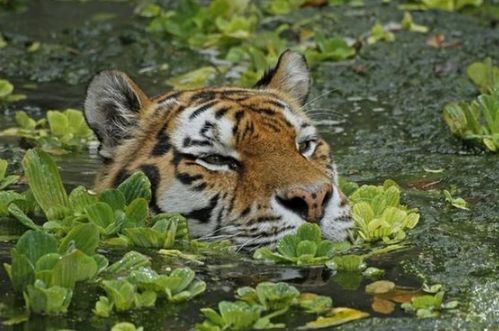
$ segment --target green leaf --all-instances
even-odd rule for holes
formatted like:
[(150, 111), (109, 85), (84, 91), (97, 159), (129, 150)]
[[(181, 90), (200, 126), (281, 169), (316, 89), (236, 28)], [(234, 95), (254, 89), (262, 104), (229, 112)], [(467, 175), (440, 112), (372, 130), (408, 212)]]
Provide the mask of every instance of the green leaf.
[(317, 243), (321, 242), (321, 234), (320, 227), (316, 224), (309, 223), (305, 223), (298, 228), (297, 233), (298, 238), (302, 241), (307, 240)]
[(13, 93), (14, 87), (8, 80), (0, 79), (0, 100), (5, 98), (11, 94)]
[(36, 121), (30, 117), (23, 110), (16, 112), (16, 122), (22, 129), (29, 130), (34, 130), (36, 126)]
[[(9, 213), (17, 219), (20, 223), (29, 228), (33, 230), (39, 231), (43, 228), (42, 227), (34, 223), (32, 219), (27, 216), (15, 203), (11, 203), (8, 208)], [(0, 192), (0, 196), (2, 192)]]
[(0, 216), (8, 216), (10, 212), (9, 211), (9, 207), (12, 203), (17, 201), (24, 200), (24, 196), (16, 192), (12, 191), (0, 191)]
[(331, 309), (332, 305), (332, 300), (330, 297), (318, 295), (313, 293), (301, 293), (298, 299), (298, 303), (300, 307), (308, 313), (313, 313), (320, 314), (327, 311)]
[(492, 89), (499, 87), (499, 67), (492, 65), (492, 61), (489, 57), (482, 62), (476, 62), (469, 65), (466, 69), (466, 73), (473, 82), (479, 88), (482, 93), (486, 93)]
[(32, 284), (35, 280), (35, 276), (33, 263), (29, 259), (27, 256), (19, 252), (14, 248), (11, 252), (12, 265), (7, 268), (6, 266), (6, 270), (10, 276), (11, 281), (15, 290), (21, 292), (30, 284)]
[(209, 66), (205, 66), (186, 73), (169, 79), (165, 82), (177, 90), (191, 89), (204, 87), (208, 81), (214, 79), (216, 72), (216, 68)]
[(18, 253), (26, 256), (29, 260), (34, 265), (39, 258), (44, 255), (49, 253), (53, 253), (57, 252), (58, 241), (51, 235), (44, 232), (29, 230), (19, 238), (16, 244), (15, 248)]
[(98, 202), (98, 196), (90, 192), (83, 186), (77, 186), (69, 195), (69, 200), (71, 207), (75, 213), (79, 213), (80, 214), (84, 212), (86, 207)]
[(99, 194), (99, 200), (104, 203), (108, 204), (112, 209), (113, 211), (116, 210), (125, 210), (126, 200), (124, 195), (120, 190), (111, 188), (111, 189), (104, 190), (104, 191)]
[(150, 257), (142, 254), (135, 251), (130, 251), (123, 256), (120, 260), (114, 263), (107, 268), (106, 271), (108, 273), (112, 276), (117, 276), (125, 272), (130, 272), (137, 269), (151, 265)]
[(143, 172), (139, 171), (133, 174), (129, 177), (122, 183), (118, 186), (118, 190), (125, 196), (126, 202), (127, 205), (131, 203), (134, 199), (139, 198), (143, 198), (149, 203), (151, 199), (151, 185), (149, 180)]
[(63, 185), (56, 165), (52, 158), (46, 153), (38, 149), (33, 149), (26, 152), (22, 162), (26, 178), (29, 186), (36, 200), (49, 220), (60, 219), (67, 215), (70, 207), (69, 200)]
[(135, 301), (136, 287), (128, 281), (124, 280), (105, 280), (100, 284), (106, 292), (107, 296), (109, 300), (113, 304), (117, 311), (125, 311), (130, 309), (134, 307)]
[(48, 111), (47, 114), (47, 118), (49, 125), (50, 130), (52, 134), (58, 137), (62, 137), (69, 133), (69, 123), (68, 119), (62, 112), (56, 111)]
[(108, 298), (107, 296), (100, 296), (98, 301), (96, 303), (95, 307), (93, 311), (97, 316), (106, 318), (109, 317), (113, 309), (114, 305)]
[(365, 269), (365, 264), (363, 260), (363, 257), (359, 255), (343, 255), (341, 256), (336, 256), (332, 258), (332, 260), (336, 265), (338, 269), (338, 270), (347, 271), (360, 271), (364, 269)]
[(26, 292), (24, 294), (25, 302), (28, 310), (41, 314), (53, 315), (57, 315), (66, 313), (72, 297), (72, 291), (71, 289), (58, 286), (54, 286), (46, 288), (42, 281), (36, 281), (34, 285), (29, 285)]
[(307, 240), (303, 240), (298, 244), (296, 249), (297, 253), (298, 256), (302, 256), (304, 255), (312, 257), (314, 257), (317, 251), (317, 246), (315, 242)]
[(88, 224), (82, 224), (75, 227), (63, 238), (59, 247), (59, 252), (63, 253), (67, 251), (70, 246), (73, 246), (88, 255), (94, 255), (95, 251), (99, 244), (100, 237), (98, 228), (96, 225), (87, 223)]
[(136, 308), (149, 307), (153, 307), (155, 304), (157, 298), (157, 294), (153, 291), (144, 291), (144, 292), (136, 294), (134, 299), (136, 299), (134, 303)]
[(136, 327), (133, 323), (125, 322), (121, 322), (116, 324), (111, 328), (111, 331), (143, 331), (143, 327)]
[(256, 306), (251, 306), (244, 302), (235, 302), (221, 301), (218, 305), (219, 310), (222, 318), (224, 322), (224, 329), (230, 328), (236, 330), (241, 330), (250, 328), (257, 320), (260, 316), (260, 309)]
[(72, 252), (66, 255), (62, 256), (60, 260), (55, 264), (52, 270), (52, 278), (51, 285), (56, 285), (68, 288), (73, 288), (76, 282), (91, 279), (97, 274), (98, 267), (96, 261), (92, 257), (85, 254), (79, 250), (73, 250)]
[(115, 222), (115, 215), (111, 206), (104, 202), (98, 202), (93, 204), (86, 207), (85, 209), (87, 216), (91, 223), (92, 223), (100, 228), (98, 229), (102, 232), (111, 224)]
[(291, 305), (294, 300), (299, 296), (299, 291), (294, 287), (283, 282), (275, 283), (267, 282), (263, 282), (258, 284), (256, 288), (256, 293), (259, 300), (262, 305), (268, 310), (273, 310), (288, 309)]
[(141, 198), (136, 198), (125, 208), (126, 219), (124, 227), (143, 227), (147, 218), (149, 214), (149, 210), (148, 203), (145, 199)]

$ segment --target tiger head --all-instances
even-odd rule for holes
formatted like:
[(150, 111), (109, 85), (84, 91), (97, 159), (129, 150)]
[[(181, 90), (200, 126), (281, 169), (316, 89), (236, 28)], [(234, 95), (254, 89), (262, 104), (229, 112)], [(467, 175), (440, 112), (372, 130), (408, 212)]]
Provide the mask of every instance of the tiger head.
[(86, 120), (100, 141), (99, 154), (104, 158), (104, 167), (97, 179), (96, 189), (100, 190), (117, 185), (135, 171), (142, 170), (150, 180), (152, 191), (151, 209), (156, 212), (173, 211), (182, 213), (188, 220), (192, 236), (230, 238), (237, 244), (252, 247), (274, 244), (276, 240), (294, 231), (304, 222), (314, 222), (320, 226), (325, 237), (332, 240), (343, 240), (352, 226), (347, 200), (338, 187), (336, 170), (330, 155), (330, 147), (304, 112), (305, 103), (310, 89), (310, 75), (305, 59), (298, 53), (286, 51), (280, 57), (276, 66), (267, 72), (253, 89), (229, 87), (176, 91), (150, 99), (126, 74), (116, 71), (105, 71), (95, 76), (89, 86), (84, 106)]

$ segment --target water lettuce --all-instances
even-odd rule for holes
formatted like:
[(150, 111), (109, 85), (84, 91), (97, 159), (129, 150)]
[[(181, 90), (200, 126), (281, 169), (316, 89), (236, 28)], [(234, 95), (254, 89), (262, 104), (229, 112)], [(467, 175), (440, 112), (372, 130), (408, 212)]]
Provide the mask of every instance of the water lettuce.
[(307, 59), (310, 63), (314, 63), (322, 61), (335, 61), (344, 60), (355, 56), (356, 52), (354, 48), (348, 45), (346, 41), (342, 38), (337, 36), (331, 38), (327, 38), (322, 35), (317, 33), (315, 37), (316, 44), (316, 48), (310, 48), (305, 51), (305, 55)]
[(111, 331), (143, 331), (143, 327), (136, 327), (133, 323), (125, 322), (121, 322), (116, 324), (111, 328)]
[(278, 241), (276, 246), (277, 252), (273, 252), (269, 247), (263, 247), (256, 250), (253, 256), (256, 259), (262, 259), (272, 261), (276, 263), (303, 265), (315, 265), (322, 264), (331, 259), (337, 251), (345, 249), (346, 243), (334, 243), (330, 241), (321, 239), (321, 233), (320, 228), (317, 224), (306, 223), (299, 227), (296, 234), (287, 235)]
[(452, 133), (465, 141), (484, 146), (488, 150), (496, 153), (499, 149), (499, 89), (491, 90), (491, 94), (482, 94), (475, 100), (470, 103), (464, 102), (454, 102), (447, 104), (444, 108), (443, 118), (449, 127)]
[(411, 10), (426, 10), (435, 9), (447, 11), (457, 11), (467, 6), (473, 6), (477, 7), (482, 5), (483, 0), (415, 0), (410, 3), (400, 5), (400, 9)]
[(17, 111), (15, 117), (17, 126), (0, 131), (0, 136), (13, 136), (25, 138), (35, 145), (39, 146), (44, 150), (52, 154), (65, 154), (71, 151), (75, 151), (80, 149), (94, 139), (92, 131), (87, 125), (81, 111), (73, 109), (67, 109), (64, 111), (58, 111), (54, 110), (48, 111), (46, 117), (36, 121), (23, 111)]
[(479, 89), (483, 93), (487, 93), (495, 89), (499, 89), (499, 67), (492, 64), (492, 59), (488, 58), (481, 62), (476, 62), (471, 64), (466, 68), (466, 72), (468, 76)]
[[(154, 306), (158, 296), (166, 297), (168, 301), (175, 302), (187, 301), (204, 292), (206, 288), (206, 284), (202, 281), (195, 279), (195, 273), (189, 268), (179, 268), (174, 270), (168, 275), (156, 273), (154, 270), (147, 266), (138, 266), (150, 261), (140, 258), (137, 254), (125, 256), (119, 264), (119, 268), (112, 265), (106, 270), (106, 274), (110, 274), (109, 269), (113, 270), (111, 274), (117, 273), (117, 268), (124, 270), (124, 266), (127, 265), (133, 268), (125, 278), (104, 280), (101, 283), (101, 287), (106, 291), (106, 296), (101, 296), (95, 306), (94, 313), (99, 316), (104, 317), (108, 317), (113, 310), (122, 311)], [(133, 260), (142, 262), (131, 264)]]
[(349, 197), (352, 205), (352, 215), (357, 227), (357, 238), (366, 242), (372, 242), (381, 240), (386, 243), (398, 242), (404, 239), (406, 235), (406, 231), (413, 228), (418, 222), (420, 216), (415, 209), (409, 209), (400, 204), (400, 190), (393, 181), (388, 180), (384, 182), (383, 186), (363, 185)]
[(429, 294), (418, 296), (413, 297), (410, 302), (403, 303), (401, 306), (405, 311), (415, 313), (417, 317), (422, 318), (427, 318), (439, 316), (442, 311), (456, 308), (459, 304), (458, 301), (450, 301), (444, 304), (443, 300), (445, 292), (443, 290), (433, 294)]
[[(14, 94), (13, 95), (14, 87), (9, 81), (4, 79), (0, 79), (0, 104), (3, 103), (7, 103), (14, 102), (22, 100), (26, 98), (26, 96), (21, 94)], [(2, 44), (2, 42), (5, 42), (2, 36), (0, 34), (0, 47)]]
[(3, 264), (14, 288), (18, 291), (23, 293), (27, 308), (36, 313), (57, 314), (66, 312), (72, 296), (72, 290), (77, 282), (93, 279), (102, 269), (106, 265), (106, 261), (103, 256), (95, 254), (95, 247), (94, 242), (98, 241), (98, 233), (96, 229), (90, 229), (94, 225), (86, 224), (74, 229), (60, 241), (52, 235), (44, 232), (29, 230), (22, 235), (11, 252), (11, 264)]
[(0, 191), (15, 183), (19, 178), (19, 176), (15, 175), (7, 175), (7, 171), (8, 163), (5, 159), (0, 159)]
[(177, 213), (162, 213), (153, 217), (151, 221), (153, 223), (152, 227), (132, 227), (124, 229), (124, 235), (134, 246), (150, 248), (170, 248), (180, 241), (188, 241), (189, 237), (187, 221), (184, 217)]
[(332, 302), (331, 298), (311, 293), (301, 293), (294, 287), (288, 284), (282, 282), (276, 283), (268, 282), (264, 282), (257, 285), (256, 288), (248, 287), (244, 287), (237, 289), (236, 294), (238, 300), (234, 302), (223, 301), (218, 304), (218, 311), (210, 308), (204, 308), (200, 310), (206, 319), (203, 323), (195, 325), (197, 330), (207, 331), (226, 330), (269, 329), (284, 328), (286, 324), (278, 323), (274, 323), (270, 320), (285, 313), (290, 309), (294, 307), (302, 310), (308, 313), (315, 314), (330, 313)]

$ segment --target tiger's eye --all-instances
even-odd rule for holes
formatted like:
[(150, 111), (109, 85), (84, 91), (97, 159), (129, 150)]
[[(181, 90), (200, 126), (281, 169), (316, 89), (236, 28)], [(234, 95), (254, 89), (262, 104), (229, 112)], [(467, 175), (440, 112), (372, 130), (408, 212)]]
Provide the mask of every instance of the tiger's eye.
[(211, 163), (214, 164), (223, 164), (227, 163), (225, 161), (227, 160), (223, 159), (220, 155), (212, 154), (214, 155), (209, 155), (203, 158), (205, 162)]
[(311, 145), (311, 141), (304, 141), (306, 142), (302, 142), (298, 144), (298, 148), (300, 153), (305, 153), (309, 149)]

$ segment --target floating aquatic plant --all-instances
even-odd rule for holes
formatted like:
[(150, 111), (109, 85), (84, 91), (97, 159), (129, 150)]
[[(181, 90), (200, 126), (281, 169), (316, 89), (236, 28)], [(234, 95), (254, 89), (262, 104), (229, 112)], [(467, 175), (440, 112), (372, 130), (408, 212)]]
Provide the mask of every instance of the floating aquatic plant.
[(272, 261), (276, 263), (303, 265), (320, 265), (331, 259), (338, 251), (345, 250), (351, 246), (346, 243), (336, 243), (326, 240), (322, 240), (322, 235), (319, 226), (315, 224), (307, 223), (299, 227), (296, 234), (287, 235), (278, 241), (276, 246), (277, 252), (273, 252), (269, 247), (263, 247), (256, 250), (253, 256), (256, 259), (260, 259)]
[(18, 291), (23, 293), (27, 308), (35, 313), (54, 314), (65, 313), (70, 302), (75, 283), (94, 278), (107, 264), (107, 260), (102, 256), (95, 253), (96, 243), (99, 239), (97, 230), (89, 223), (76, 228), (60, 241), (53, 236), (44, 232), (29, 230), (22, 235), (11, 252), (11, 264), (3, 264), (14, 288)]
[[(168, 301), (175, 302), (187, 301), (204, 292), (206, 288), (206, 284), (202, 281), (195, 279), (195, 273), (189, 268), (179, 268), (174, 270), (168, 275), (157, 273), (148, 266), (141, 266), (135, 265), (126, 278), (103, 280), (101, 283), (102, 288), (106, 291), (106, 296), (101, 296), (96, 304), (94, 311), (95, 314), (102, 317), (108, 317), (113, 310), (122, 311), (154, 306), (157, 299), (160, 296), (166, 297)], [(120, 264), (121, 269), (126, 262), (126, 260), (137, 259), (129, 254)], [(109, 269), (104, 273), (109, 274)], [(114, 269), (113, 264), (110, 269)]]
[(322, 35), (317, 33), (315, 36), (316, 46), (315, 48), (310, 48), (305, 51), (305, 55), (308, 61), (313, 64), (313, 63), (323, 61), (335, 61), (344, 60), (355, 56), (356, 52), (352, 46), (348, 45), (346, 41), (342, 38), (337, 36), (331, 38), (327, 38)]
[(301, 294), (295, 287), (282, 282), (276, 283), (268, 282), (264, 282), (257, 285), (256, 288), (248, 287), (243, 287), (236, 290), (238, 301), (233, 302), (223, 301), (218, 304), (218, 312), (210, 308), (203, 308), (201, 311), (206, 319), (203, 323), (196, 325), (196, 329), (204, 331), (227, 330), (266, 329), (275, 328), (284, 328), (286, 324), (278, 323), (273, 323), (271, 319), (283, 314), (293, 307), (296, 307), (305, 311), (305, 312), (318, 314), (331, 309), (332, 301), (329, 297), (322, 296), (311, 293), (305, 293)]
[(418, 222), (420, 216), (415, 209), (409, 209), (400, 204), (400, 191), (395, 182), (387, 179), (383, 186), (363, 185), (349, 197), (352, 205), (352, 215), (357, 227), (357, 238), (367, 242), (373, 242), (381, 240), (386, 243), (391, 243), (398, 242), (404, 239), (406, 235), (406, 231), (413, 228)]
[(448, 125), (452, 133), (462, 139), (471, 143), (484, 146), (488, 150), (496, 153), (499, 149), (499, 89), (491, 91), (491, 94), (482, 94), (475, 100), (470, 103), (464, 102), (454, 102), (447, 104), (444, 108), (443, 118)]
[(0, 159), (0, 191), (15, 183), (19, 178), (19, 176), (15, 175), (7, 175), (7, 171), (8, 163), (5, 159)]
[[(7, 103), (14, 102), (22, 100), (26, 98), (26, 96), (21, 94), (13, 94), (14, 90), (14, 86), (7, 80), (3, 79), (0, 79), (0, 104), (3, 103)], [(0, 34), (0, 49), (3, 41), (4, 43), (4, 40)]]
[(44, 150), (52, 154), (65, 154), (77, 150), (86, 145), (93, 140), (93, 134), (90, 128), (88, 127), (81, 111), (73, 109), (68, 109), (64, 111), (51, 110), (47, 112), (46, 118), (38, 120), (33, 119), (23, 111), (18, 111), (15, 116), (17, 127), (9, 128), (0, 132), (0, 136), (11, 136), (20, 137), (28, 140), (34, 145), (39, 146)]
[(424, 10), (435, 9), (447, 11), (457, 11), (467, 6), (473, 6), (477, 7), (483, 4), (483, 0), (414, 0), (406, 4), (399, 5), (401, 9), (410, 10)]
[(467, 75), (480, 90), (483, 93), (487, 93), (491, 91), (499, 88), (499, 67), (495, 66), (490, 58), (486, 58), (483, 62), (476, 62), (469, 65), (466, 70)]
[(401, 306), (405, 311), (415, 313), (417, 317), (422, 318), (427, 318), (439, 316), (442, 311), (447, 310), (451, 310), (455, 308), (459, 305), (459, 301), (451, 301), (444, 303), (443, 300), (445, 293), (444, 291), (440, 291), (434, 294), (429, 294), (418, 296), (413, 297), (410, 302), (403, 303)]

